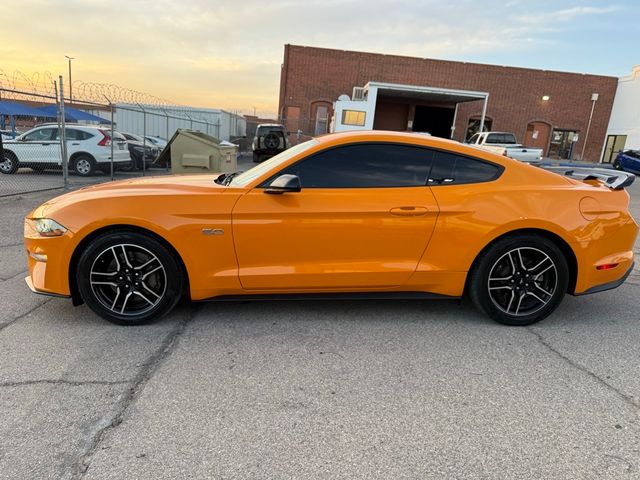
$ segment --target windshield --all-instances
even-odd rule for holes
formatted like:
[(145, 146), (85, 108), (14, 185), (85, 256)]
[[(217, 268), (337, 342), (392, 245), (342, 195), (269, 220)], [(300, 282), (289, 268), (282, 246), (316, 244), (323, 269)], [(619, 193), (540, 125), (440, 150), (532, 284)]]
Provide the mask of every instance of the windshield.
[(306, 142), (302, 143), (290, 148), (244, 172), (233, 178), (233, 179), (228, 185), (234, 187), (243, 187), (262, 175), (271, 170), (276, 168), (296, 155), (305, 151), (315, 146), (319, 143), (317, 140), (313, 139)]

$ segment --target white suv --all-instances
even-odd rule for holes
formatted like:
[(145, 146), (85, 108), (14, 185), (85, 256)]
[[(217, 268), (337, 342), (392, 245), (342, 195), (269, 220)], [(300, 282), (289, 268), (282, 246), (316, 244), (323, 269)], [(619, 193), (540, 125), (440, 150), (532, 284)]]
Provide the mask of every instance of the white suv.
[[(0, 158), (0, 173), (9, 174), (16, 172), (19, 167), (29, 167), (37, 171), (41, 171), (47, 168), (60, 168), (62, 164), (58, 126), (54, 124), (38, 126), (9, 141), (4, 140), (4, 159)], [(69, 169), (75, 171), (78, 176), (90, 176), (97, 170), (109, 171), (111, 160), (111, 131), (103, 127), (84, 125), (66, 126), (67, 149), (69, 158)], [(131, 160), (126, 139), (120, 134), (114, 131), (114, 168), (130, 164)]]

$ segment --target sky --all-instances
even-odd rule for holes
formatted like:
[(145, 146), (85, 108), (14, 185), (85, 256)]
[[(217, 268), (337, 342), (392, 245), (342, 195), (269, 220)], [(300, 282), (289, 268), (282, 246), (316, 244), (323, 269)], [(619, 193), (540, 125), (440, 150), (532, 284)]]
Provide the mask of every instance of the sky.
[(72, 72), (76, 93), (82, 92), (82, 84), (99, 83), (113, 84), (185, 105), (231, 109), (271, 117), (277, 110), (280, 71), (285, 43), (331, 48), (619, 76), (628, 75), (633, 65), (640, 63), (637, 23), (640, 16), (640, 0), (621, 0), (612, 2), (548, 0), (409, 0), (325, 0), (319, 1), (253, 0), (21, 0), (2, 10), (3, 39), (0, 43), (0, 83), (9, 81), (21, 85), (26, 75), (32, 82), (46, 78), (45, 74), (68, 76), (66, 55), (73, 56)]

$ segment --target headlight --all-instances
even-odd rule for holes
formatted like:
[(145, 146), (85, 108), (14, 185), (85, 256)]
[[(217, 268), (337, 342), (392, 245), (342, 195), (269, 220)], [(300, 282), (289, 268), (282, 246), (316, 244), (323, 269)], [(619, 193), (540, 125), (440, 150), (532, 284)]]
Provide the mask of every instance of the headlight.
[(68, 232), (66, 228), (55, 221), (51, 219), (45, 218), (34, 219), (34, 223), (35, 229), (39, 235), (46, 237), (55, 237), (64, 235), (64, 233)]

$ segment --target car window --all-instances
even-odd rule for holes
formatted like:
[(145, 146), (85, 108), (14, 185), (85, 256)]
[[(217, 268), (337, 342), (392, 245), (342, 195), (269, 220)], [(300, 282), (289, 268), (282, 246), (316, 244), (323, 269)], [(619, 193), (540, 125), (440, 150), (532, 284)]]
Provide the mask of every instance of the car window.
[(625, 152), (624, 151), (625, 155), (635, 158), (640, 159), (640, 151), (628, 150), (630, 151)]
[(54, 128), (40, 128), (42, 129), (35, 130), (31, 132), (26, 134), (23, 138), (27, 141), (48, 141), (52, 139)]
[[(92, 137), (93, 135), (87, 132), (80, 130), (70, 128), (66, 128), (66, 139), (69, 141), (74, 141), (72, 140), (79, 141), (86, 140)], [(58, 131), (56, 131), (56, 139), (58, 139), (59, 135)]]
[(470, 138), (468, 142), (469, 144), (473, 144), (477, 143), (477, 141), (480, 135), (477, 133)]
[(284, 130), (280, 127), (259, 127), (256, 134), (258, 136), (264, 136), (268, 134), (274, 134), (280, 136), (280, 135), (284, 136)]
[(278, 173), (297, 175), (300, 179), (302, 188), (364, 188), (425, 186), (434, 151), (410, 145), (376, 143), (364, 143), (335, 147), (318, 153), (293, 165)]
[(434, 156), (433, 163), (428, 182), (432, 186), (476, 183), (485, 182), (497, 179), (503, 171), (503, 167), (483, 161), (451, 153), (437, 151)]
[(236, 187), (243, 187), (270, 171), (289, 160), (293, 157), (317, 145), (318, 141), (312, 138), (311, 140), (301, 143), (278, 154), (233, 178), (233, 179), (229, 185)]

